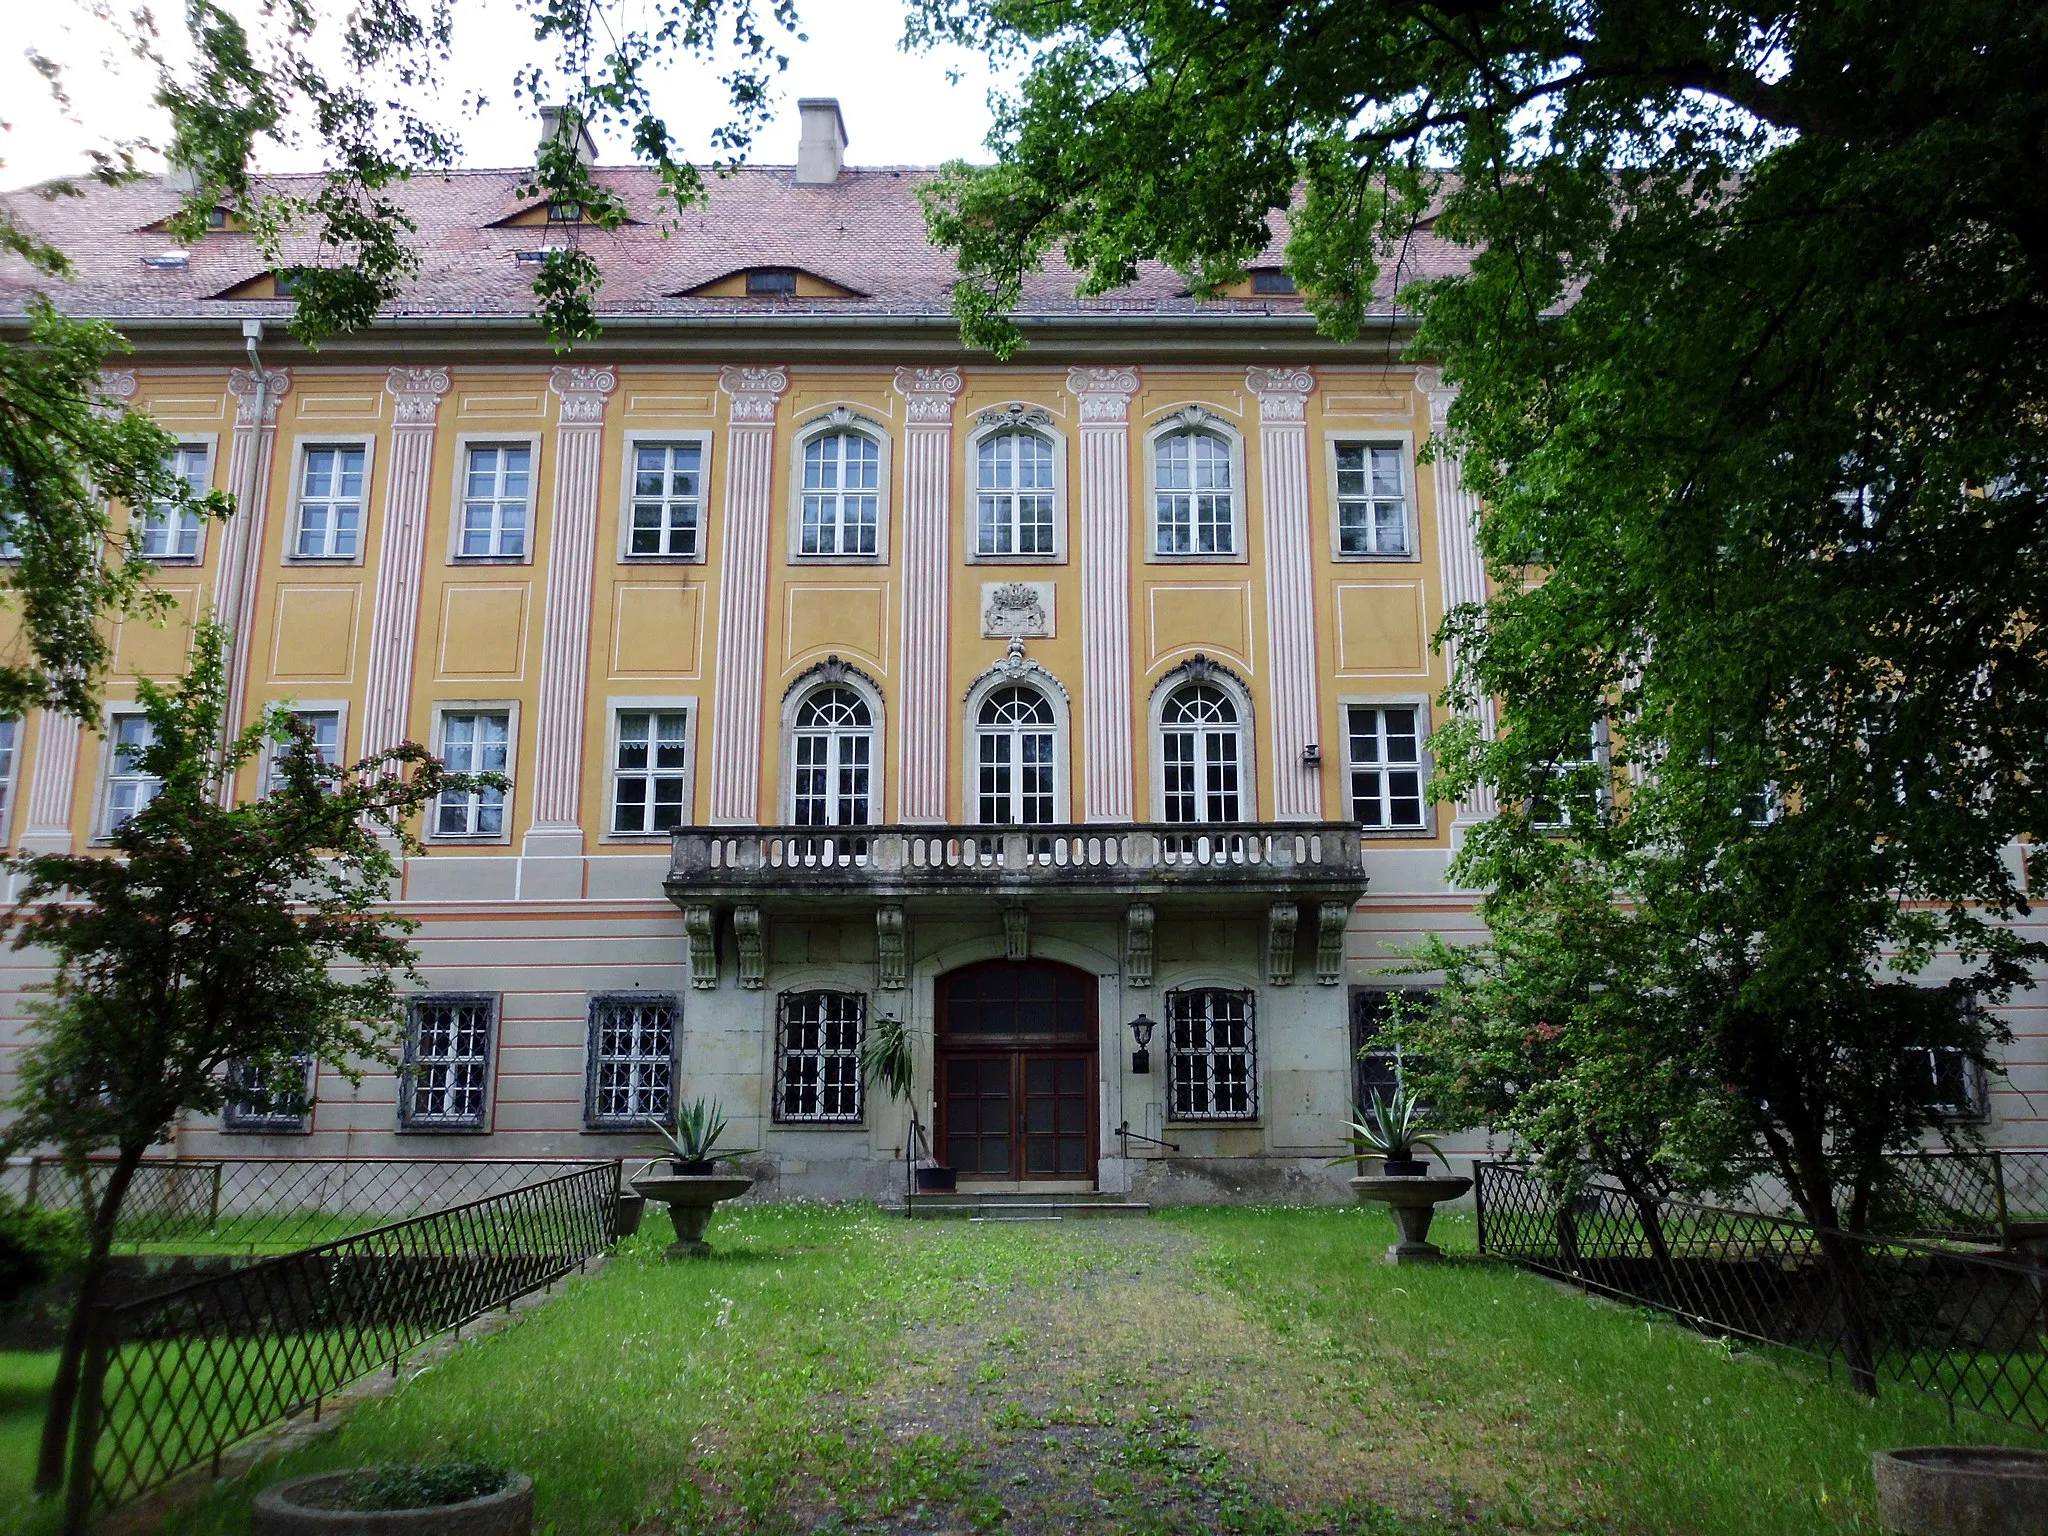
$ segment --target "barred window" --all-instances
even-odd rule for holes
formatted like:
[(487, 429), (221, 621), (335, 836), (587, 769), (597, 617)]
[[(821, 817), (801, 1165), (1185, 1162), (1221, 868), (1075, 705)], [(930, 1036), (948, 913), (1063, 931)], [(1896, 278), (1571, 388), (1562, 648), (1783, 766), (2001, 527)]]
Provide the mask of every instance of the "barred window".
[(1183, 1121), (1250, 1120), (1257, 1116), (1254, 1002), (1250, 991), (1207, 988), (1167, 993), (1171, 1098), (1168, 1118)]
[(479, 1129), (483, 1127), (495, 1008), (494, 998), (486, 996), (433, 996), (416, 999), (411, 1005), (400, 1083), (400, 1123), (406, 1129)]
[(587, 1065), (586, 1124), (592, 1128), (637, 1128), (650, 1119), (666, 1124), (672, 1120), (675, 1026), (679, 1005), (673, 996), (638, 993), (595, 997), (590, 1002)]
[(1385, 1040), (1385, 1032), (1395, 1021), (1397, 1010), (1406, 1009), (1410, 1015), (1429, 1004), (1431, 993), (1428, 988), (1373, 989), (1360, 988), (1352, 990), (1352, 1042), (1354, 1058), (1353, 1104), (1362, 1108), (1371, 1104), (1374, 1094), (1389, 1098), (1401, 1080), (1400, 1052)]
[(226, 1080), (231, 1094), (222, 1111), (223, 1130), (236, 1133), (297, 1134), (306, 1130), (311, 1097), (313, 1066), (310, 1056), (295, 1057), (296, 1072), (283, 1074), (281, 1081), (272, 1082), (272, 1077), (254, 1063), (238, 1061), (229, 1063)]
[(774, 1119), (779, 1122), (859, 1123), (862, 1118), (862, 1080), (860, 1056), (864, 1032), (866, 1000), (864, 994), (824, 991), (783, 994), (780, 999)]

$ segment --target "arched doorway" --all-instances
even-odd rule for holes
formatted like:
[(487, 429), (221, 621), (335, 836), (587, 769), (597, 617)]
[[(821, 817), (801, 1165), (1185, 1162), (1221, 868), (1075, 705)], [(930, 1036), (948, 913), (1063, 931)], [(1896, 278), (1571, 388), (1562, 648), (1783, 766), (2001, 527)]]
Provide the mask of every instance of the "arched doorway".
[(965, 1180), (1095, 1180), (1097, 1151), (1097, 979), (1085, 971), (1052, 962), (991, 961), (956, 970), (936, 979), (937, 1144), (940, 1156)]

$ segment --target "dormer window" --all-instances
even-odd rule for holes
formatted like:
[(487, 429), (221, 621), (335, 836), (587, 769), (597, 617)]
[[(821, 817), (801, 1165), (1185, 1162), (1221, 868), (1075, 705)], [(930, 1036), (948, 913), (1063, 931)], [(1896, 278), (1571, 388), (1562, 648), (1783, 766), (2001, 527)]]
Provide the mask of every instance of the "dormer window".
[(560, 199), (549, 202), (547, 211), (548, 223), (581, 223), (583, 218), (583, 203), (577, 199)]
[(205, 223), (208, 231), (228, 229), (230, 215), (226, 208), (216, 204), (207, 210)]
[(792, 269), (754, 269), (746, 273), (746, 292), (748, 297), (793, 297), (796, 292), (796, 272)]
[(1281, 269), (1263, 268), (1250, 270), (1251, 292), (1256, 295), (1273, 295), (1292, 296), (1298, 293), (1295, 281), (1289, 273)]

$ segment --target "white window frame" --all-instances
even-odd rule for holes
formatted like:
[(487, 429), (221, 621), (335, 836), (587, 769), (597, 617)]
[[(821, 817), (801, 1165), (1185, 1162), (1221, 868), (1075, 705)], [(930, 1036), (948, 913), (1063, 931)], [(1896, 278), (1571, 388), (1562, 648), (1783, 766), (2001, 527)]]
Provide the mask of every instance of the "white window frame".
[[(887, 721), (881, 691), (871, 678), (852, 667), (830, 662), (804, 671), (791, 684), (784, 694), (781, 727), (781, 761), (778, 799), (783, 825), (796, 826), (796, 721), (805, 700), (820, 689), (832, 686), (848, 687), (861, 696), (868, 709), (872, 733), (869, 768), (867, 830), (886, 823), (888, 817), (885, 797)], [(815, 827), (819, 835), (831, 835), (841, 823)]]
[[(889, 559), (893, 485), (892, 437), (886, 425), (863, 413), (842, 404), (808, 420), (792, 435), (788, 469), (789, 497), (788, 562), (793, 565), (844, 565), (868, 567), (886, 565)], [(873, 553), (808, 554), (803, 551), (804, 471), (806, 453), (812, 441), (842, 432), (867, 437), (877, 447), (877, 474), (876, 547)]]
[(13, 846), (12, 827), (21, 776), (20, 770), (25, 748), (27, 717), (0, 718), (0, 736), (7, 738), (7, 745), (0, 752), (0, 846)]
[[(1608, 724), (1603, 712), (1593, 723), (1590, 740), (1591, 753), (1589, 757), (1560, 760), (1546, 773), (1554, 779), (1590, 764), (1602, 770), (1597, 786), (1597, 803), (1604, 808), (1611, 802), (1613, 790)], [(1536, 814), (1536, 807), (1532, 800), (1529, 810), (1530, 826), (1536, 830), (1546, 832), (1562, 832), (1571, 830), (1572, 822), (1569, 807), (1561, 803), (1557, 807), (1560, 813), (1557, 819), (1541, 819)]]
[[(1421, 523), (1419, 508), (1415, 442), (1412, 432), (1326, 431), (1324, 461), (1329, 550), (1334, 561), (1352, 564), (1419, 563)], [(1406, 540), (1409, 548), (1404, 552), (1344, 550), (1339, 490), (1338, 453), (1345, 446), (1395, 450), (1401, 470)]]
[[(372, 517), (376, 439), (342, 435), (301, 435), (294, 439), (287, 523), (282, 554), (284, 564), (315, 566), (363, 566), (364, 552), (369, 539)], [(303, 517), (305, 473), (310, 453), (323, 450), (354, 450), (363, 453), (362, 493), (355, 552), (350, 555), (306, 555), (299, 553)]]
[[(1430, 700), (1425, 694), (1404, 695), (1345, 695), (1337, 698), (1337, 738), (1341, 744), (1342, 783), (1338, 786), (1346, 820), (1352, 822), (1362, 838), (1421, 838), (1434, 836), (1436, 828), (1435, 806), (1427, 797), (1434, 764), (1426, 744), (1431, 729)], [(1370, 768), (1377, 765), (1354, 763), (1352, 758), (1351, 713), (1352, 708), (1413, 709), (1416, 715), (1417, 745), (1417, 768), (1421, 778), (1422, 805), (1420, 825), (1372, 827), (1356, 820), (1351, 777), (1355, 768)]]
[[(777, 995), (774, 1017), (771, 1123), (780, 1126), (817, 1127), (859, 1127), (863, 1122), (866, 1107), (864, 1075), (860, 1058), (870, 1011), (869, 994), (857, 989), (819, 985), (785, 990)], [(854, 1041), (849, 1049), (844, 1043), (827, 1048), (822, 1042), (815, 1053), (819, 1063), (818, 1095), (820, 1108), (810, 1113), (785, 1111), (784, 1102), (790, 1053), (788, 1031), (790, 1007), (794, 999), (831, 996), (854, 1002)], [(830, 1061), (851, 1069), (852, 1112), (827, 1113), (823, 1108), (826, 1063)], [(830, 1021), (844, 1026), (846, 1019)]]
[[(120, 719), (144, 717), (146, 712), (134, 700), (107, 702), (102, 709), (100, 759), (92, 821), (93, 843), (104, 844), (111, 842), (117, 829), (110, 824), (116, 761), (116, 734)], [(162, 790), (160, 780), (157, 791), (152, 793), (151, 800)], [(125, 775), (139, 780), (143, 775)]]
[[(1141, 521), (1145, 562), (1158, 564), (1242, 564), (1249, 563), (1247, 457), (1243, 432), (1237, 425), (1203, 404), (1185, 404), (1171, 408), (1146, 428), (1144, 439), (1144, 497)], [(1223, 439), (1228, 449), (1231, 479), (1232, 549), (1229, 553), (1165, 552), (1159, 548), (1159, 451), (1165, 439), (1186, 431), (1206, 432)]]
[(439, 796), (425, 807), (423, 841), (432, 844), (492, 846), (510, 844), (515, 820), (519, 737), (519, 705), (517, 700), (488, 699), (484, 700), (437, 700), (432, 705), (432, 749), (435, 757), (445, 762), (444, 747), (445, 718), (452, 714), (502, 713), (507, 716), (506, 775), (512, 781), (504, 791), (503, 830), (497, 834), (443, 834), (438, 831)]
[[(294, 715), (329, 714), (336, 716), (335, 766), (345, 766), (350, 760), (348, 752), (348, 700), (303, 700), (288, 698), (271, 701)], [(262, 794), (269, 795), (273, 786), (278, 743), (266, 741), (261, 755), (259, 783)]]
[(1050, 706), (1053, 716), (1054, 751), (1053, 826), (1072, 823), (1071, 796), (1072, 764), (1070, 718), (1070, 700), (1063, 684), (1051, 673), (1036, 663), (1028, 662), (1020, 669), (1005, 663), (987, 670), (968, 687), (962, 721), (962, 768), (963, 814), (968, 823), (979, 827), (979, 716), (983, 704), (991, 694), (1007, 686), (1021, 685), (1034, 687)]
[[(206, 455), (207, 477), (203, 490), (210, 491), (217, 486), (220, 473), (218, 446), (218, 434), (176, 434), (176, 452), (197, 448), (203, 449)], [(210, 518), (198, 517), (193, 554), (142, 555), (155, 565), (193, 566), (203, 565), (207, 555), (207, 532)], [(143, 541), (144, 525), (153, 512), (151, 507), (131, 509), (132, 522), (136, 531), (138, 548)]]
[[(1068, 445), (1063, 432), (1041, 419), (1051, 413), (1040, 407), (1028, 407), (1014, 417), (985, 422), (969, 434), (965, 441), (965, 495), (963, 501), (963, 546), (969, 564), (993, 566), (1057, 565), (1067, 563), (1068, 479)], [(979, 469), (981, 446), (986, 440), (1021, 432), (1041, 437), (1051, 446), (1053, 461), (1052, 515), (1052, 549), (1050, 553), (1006, 554), (980, 552)]]
[[(540, 533), (543, 456), (543, 433), (503, 432), (458, 433), (455, 445), (446, 560), (450, 566), (532, 565)], [(525, 549), (521, 555), (464, 555), (462, 548), (469, 461), (472, 448), (507, 447), (529, 448), (529, 487)]]
[[(625, 432), (618, 534), (618, 560), (622, 565), (705, 564), (710, 527), (710, 486), (712, 470), (714, 432), (698, 429), (666, 431), (635, 429)], [(637, 554), (632, 551), (637, 457), (640, 447), (693, 444), (699, 450), (699, 502), (695, 554)]]
[(1198, 831), (1204, 827), (1249, 823), (1259, 820), (1257, 734), (1250, 690), (1242, 680), (1221, 665), (1203, 660), (1205, 668), (1200, 674), (1187, 662), (1166, 672), (1154, 684), (1148, 704), (1148, 738), (1150, 773), (1150, 818), (1154, 823), (1166, 824), (1165, 710), (1169, 699), (1185, 685), (1203, 681), (1222, 688), (1237, 710), (1240, 754), (1239, 817), (1237, 823), (1198, 821), (1172, 824)]
[[(501, 1007), (498, 993), (419, 993), (408, 998), (401, 1065), (397, 1074), (398, 1128), (401, 1134), (488, 1134), (495, 1108), (495, 1069), (500, 1033)], [(437, 1005), (482, 1007), (486, 1013), (483, 1050), (477, 1058), (481, 1065), (477, 1109), (474, 1115), (421, 1115), (414, 1107), (414, 1069), (421, 1064), (418, 1056), (420, 1008)], [(471, 1059), (450, 1057), (450, 1063)]]
[[(593, 994), (588, 1001), (585, 1081), (584, 1126), (585, 1130), (645, 1132), (648, 1117), (664, 1125), (674, 1125), (679, 1083), (679, 1045), (684, 1021), (681, 997), (671, 993), (614, 992)], [(607, 1054), (602, 1050), (605, 1011), (619, 1008), (667, 1010), (668, 1050), (665, 1056), (645, 1051)], [(625, 1068), (627, 1078), (624, 1091), (638, 1098), (658, 1091), (666, 1098), (661, 1114), (603, 1114), (599, 1100), (606, 1087), (600, 1081), (607, 1065)], [(634, 1044), (642, 1044), (643, 1030), (637, 1023), (629, 1032)], [(652, 1079), (663, 1078), (657, 1088)]]
[[(1258, 997), (1256, 989), (1246, 986), (1202, 981), (1183, 984), (1167, 990), (1163, 999), (1166, 1073), (1164, 1110), (1167, 1123), (1187, 1125), (1212, 1124), (1254, 1124), (1259, 1121), (1261, 1100), (1258, 1049)], [(1212, 1039), (1199, 1053), (1184, 1052), (1178, 1041), (1180, 1000), (1223, 994), (1242, 998), (1244, 1010), (1244, 1046), (1221, 1048), (1244, 1059), (1246, 1104), (1242, 1110), (1184, 1109), (1179, 1106), (1180, 1063), (1189, 1053), (1207, 1057), (1213, 1062), (1219, 1052)], [(1213, 1101), (1215, 1078), (1213, 1069), (1206, 1077)]]
[(616, 829), (618, 759), (621, 742), (620, 716), (630, 713), (680, 713), (685, 715), (682, 817), (681, 826), (694, 825), (694, 792), (697, 767), (696, 736), (698, 724), (698, 699), (694, 696), (639, 697), (614, 696), (606, 698), (607, 722), (604, 805), (605, 819), (600, 841), (626, 844), (669, 843), (670, 832), (621, 832)]

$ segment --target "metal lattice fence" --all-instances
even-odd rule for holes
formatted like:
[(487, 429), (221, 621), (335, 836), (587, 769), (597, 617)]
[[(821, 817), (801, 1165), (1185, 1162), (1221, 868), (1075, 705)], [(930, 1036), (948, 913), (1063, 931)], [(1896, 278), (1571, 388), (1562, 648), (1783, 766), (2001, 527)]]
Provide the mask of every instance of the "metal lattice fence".
[(67, 1493), (67, 1529), (81, 1532), (92, 1517), (210, 1461), (241, 1440), (308, 1410), (317, 1411), (322, 1398), (383, 1367), (395, 1371), (407, 1351), (573, 1271), (612, 1242), (620, 1167), (617, 1163), (548, 1164), (547, 1177), (260, 1262), (92, 1314)]
[(1666, 1198), (1638, 1203), (1621, 1190), (1595, 1184), (1568, 1198), (1521, 1166), (1482, 1162), (1475, 1164), (1480, 1249), (1600, 1293), (1661, 1310), (1704, 1332), (1743, 1338), (1816, 1357), (1873, 1392), (1882, 1381), (1927, 1392), (1948, 1402), (2048, 1432), (2048, 1260), (1978, 1252), (1922, 1241), (1819, 1231), (1799, 1220)]
[[(504, 1193), (563, 1171), (588, 1166), (585, 1160), (525, 1159), (271, 1157), (151, 1157), (139, 1167), (123, 1201), (114, 1251), (133, 1253), (285, 1253), (399, 1220)], [(0, 1188), (34, 1206), (84, 1211), (102, 1192), (114, 1158), (94, 1156), (81, 1171), (52, 1155), (10, 1160)]]

